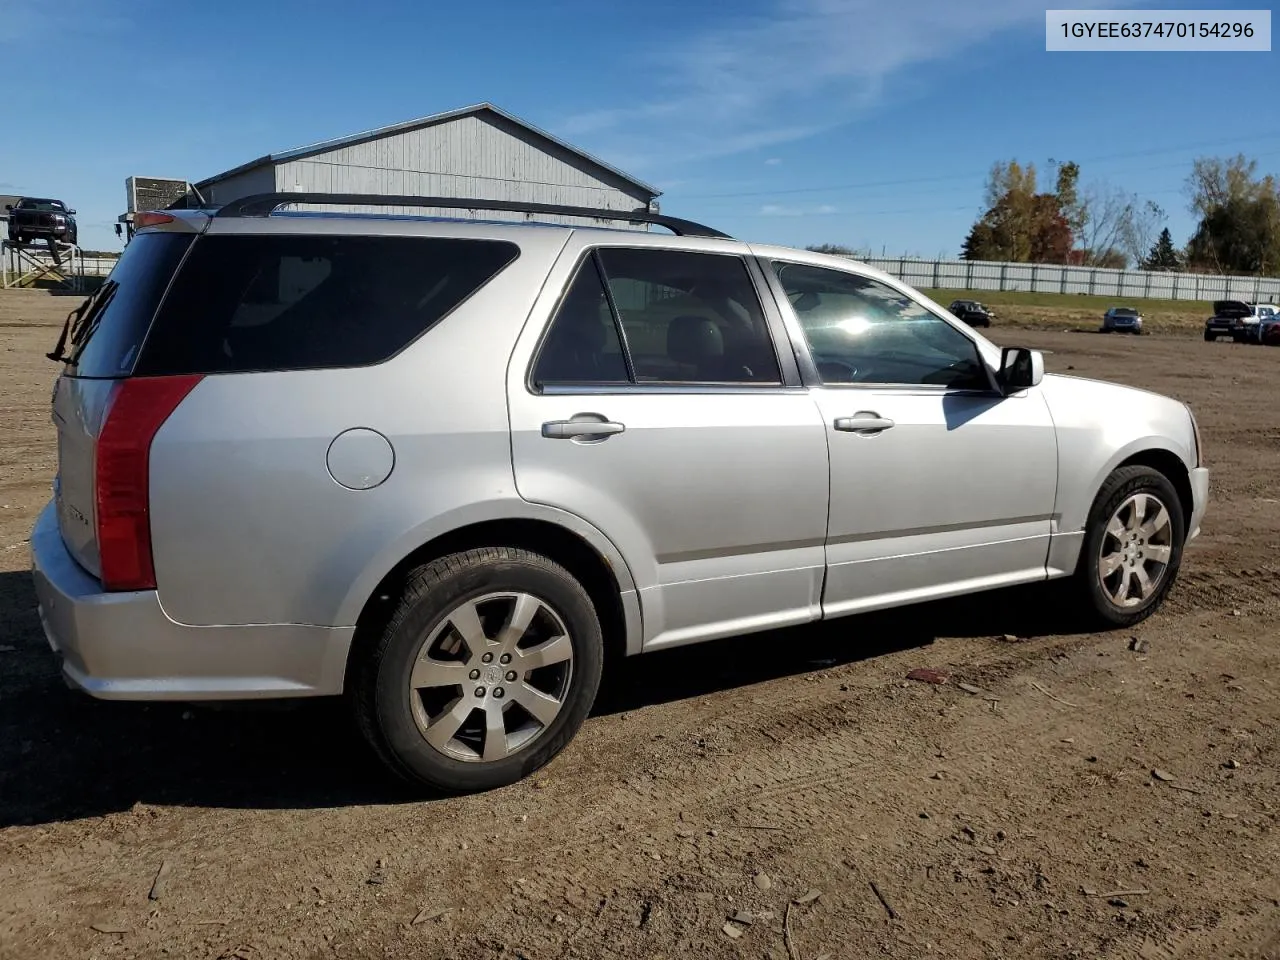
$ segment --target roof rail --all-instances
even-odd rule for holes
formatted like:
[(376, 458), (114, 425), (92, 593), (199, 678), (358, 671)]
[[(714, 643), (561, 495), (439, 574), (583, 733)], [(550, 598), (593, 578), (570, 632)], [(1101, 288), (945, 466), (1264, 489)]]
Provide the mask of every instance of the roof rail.
[(732, 239), (726, 234), (698, 223), (652, 212), (643, 208), (627, 211), (519, 201), (395, 195), (307, 193), (259, 193), (234, 200), (220, 207), (213, 215), (217, 217), (267, 217), (281, 205), (295, 203), (330, 205), (368, 205), (422, 207), (530, 213), (625, 221), (663, 226), (679, 236), (687, 236)]

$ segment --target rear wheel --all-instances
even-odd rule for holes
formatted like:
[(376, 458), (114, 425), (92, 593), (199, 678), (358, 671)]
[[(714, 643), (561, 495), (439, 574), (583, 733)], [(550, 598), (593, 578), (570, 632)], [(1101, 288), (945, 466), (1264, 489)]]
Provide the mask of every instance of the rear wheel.
[(441, 792), (479, 791), (509, 784), (544, 766), (565, 747), (584, 721), (594, 701), (601, 677), (603, 647), (599, 620), (588, 593), (567, 570), (547, 558), (520, 548), (482, 548), (446, 556), (412, 572), (395, 614), (375, 644), (354, 665), (352, 693), (357, 722), (379, 756), (396, 773)]
[(1176, 491), (1165, 475), (1146, 466), (1127, 466), (1114, 471), (1100, 489), (1089, 515), (1082, 552), (1074, 579), (1075, 593), (1095, 622), (1111, 626), (1130, 626), (1150, 616), (1162, 603), (1177, 576), (1185, 537), (1185, 517)]

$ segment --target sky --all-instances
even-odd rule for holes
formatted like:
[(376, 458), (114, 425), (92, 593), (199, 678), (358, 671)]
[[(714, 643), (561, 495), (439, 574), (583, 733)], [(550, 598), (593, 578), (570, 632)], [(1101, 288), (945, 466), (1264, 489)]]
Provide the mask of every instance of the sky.
[(0, 97), (0, 192), (60, 197), (77, 209), (83, 248), (119, 249), (112, 225), (125, 207), (124, 180), (131, 175), (201, 179), (268, 153), (487, 100), (660, 188), (663, 212), (705, 222), (745, 240), (796, 245), (834, 243), (891, 255), (954, 256), (981, 207), (986, 174), (996, 160), (1034, 162), (1051, 187), (1051, 161), (1076, 160), (1083, 185), (1101, 183), (1159, 203), (1177, 243), (1195, 229), (1183, 185), (1194, 157), (1247, 154), (1265, 171), (1280, 172), (1280, 64), (1275, 53), (1047, 53), (1044, 4), (1013, 0), (643, 0), (627, 4), (577, 0), (472, 3), (303, 0), (229, 0), (198, 4), (177, 0), (0, 0), (0, 54), (7, 90)]

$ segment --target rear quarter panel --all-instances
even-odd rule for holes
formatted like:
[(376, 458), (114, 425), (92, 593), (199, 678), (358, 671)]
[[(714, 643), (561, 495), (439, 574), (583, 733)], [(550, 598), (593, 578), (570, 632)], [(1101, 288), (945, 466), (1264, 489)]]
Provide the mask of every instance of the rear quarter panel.
[[(378, 366), (351, 369), (206, 376), (159, 431), (152, 446), (150, 472), (153, 545), (160, 601), (170, 619), (192, 625), (297, 623), (352, 625), (369, 591), (390, 568), (427, 537), (485, 512), (501, 512), (495, 504), (518, 502), (513, 481), (504, 377), (511, 348), (564, 236), (555, 241), (522, 245), (521, 255), (473, 297), (399, 355)], [(335, 436), (355, 426), (376, 430), (391, 441), (395, 458), (391, 476), (375, 488), (356, 492), (339, 485), (328, 473), (326, 454)]]

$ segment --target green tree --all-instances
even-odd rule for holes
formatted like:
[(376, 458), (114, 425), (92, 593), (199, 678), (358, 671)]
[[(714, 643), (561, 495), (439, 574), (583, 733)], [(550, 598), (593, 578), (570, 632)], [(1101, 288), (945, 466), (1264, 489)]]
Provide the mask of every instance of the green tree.
[(837, 244), (824, 243), (816, 245), (809, 245), (805, 249), (812, 252), (816, 252), (826, 254), (850, 256), (854, 255), (855, 251), (848, 247)]
[(1187, 182), (1190, 209), (1199, 217), (1199, 223), (1187, 246), (1188, 266), (1228, 273), (1280, 275), (1280, 186), (1273, 175), (1257, 176), (1257, 162), (1238, 155), (1229, 159), (1201, 158), (1196, 160)]
[(1141, 264), (1142, 269), (1150, 271), (1171, 271), (1180, 269), (1182, 265), (1182, 259), (1172, 240), (1172, 236), (1169, 229), (1165, 227), (1160, 234)]

